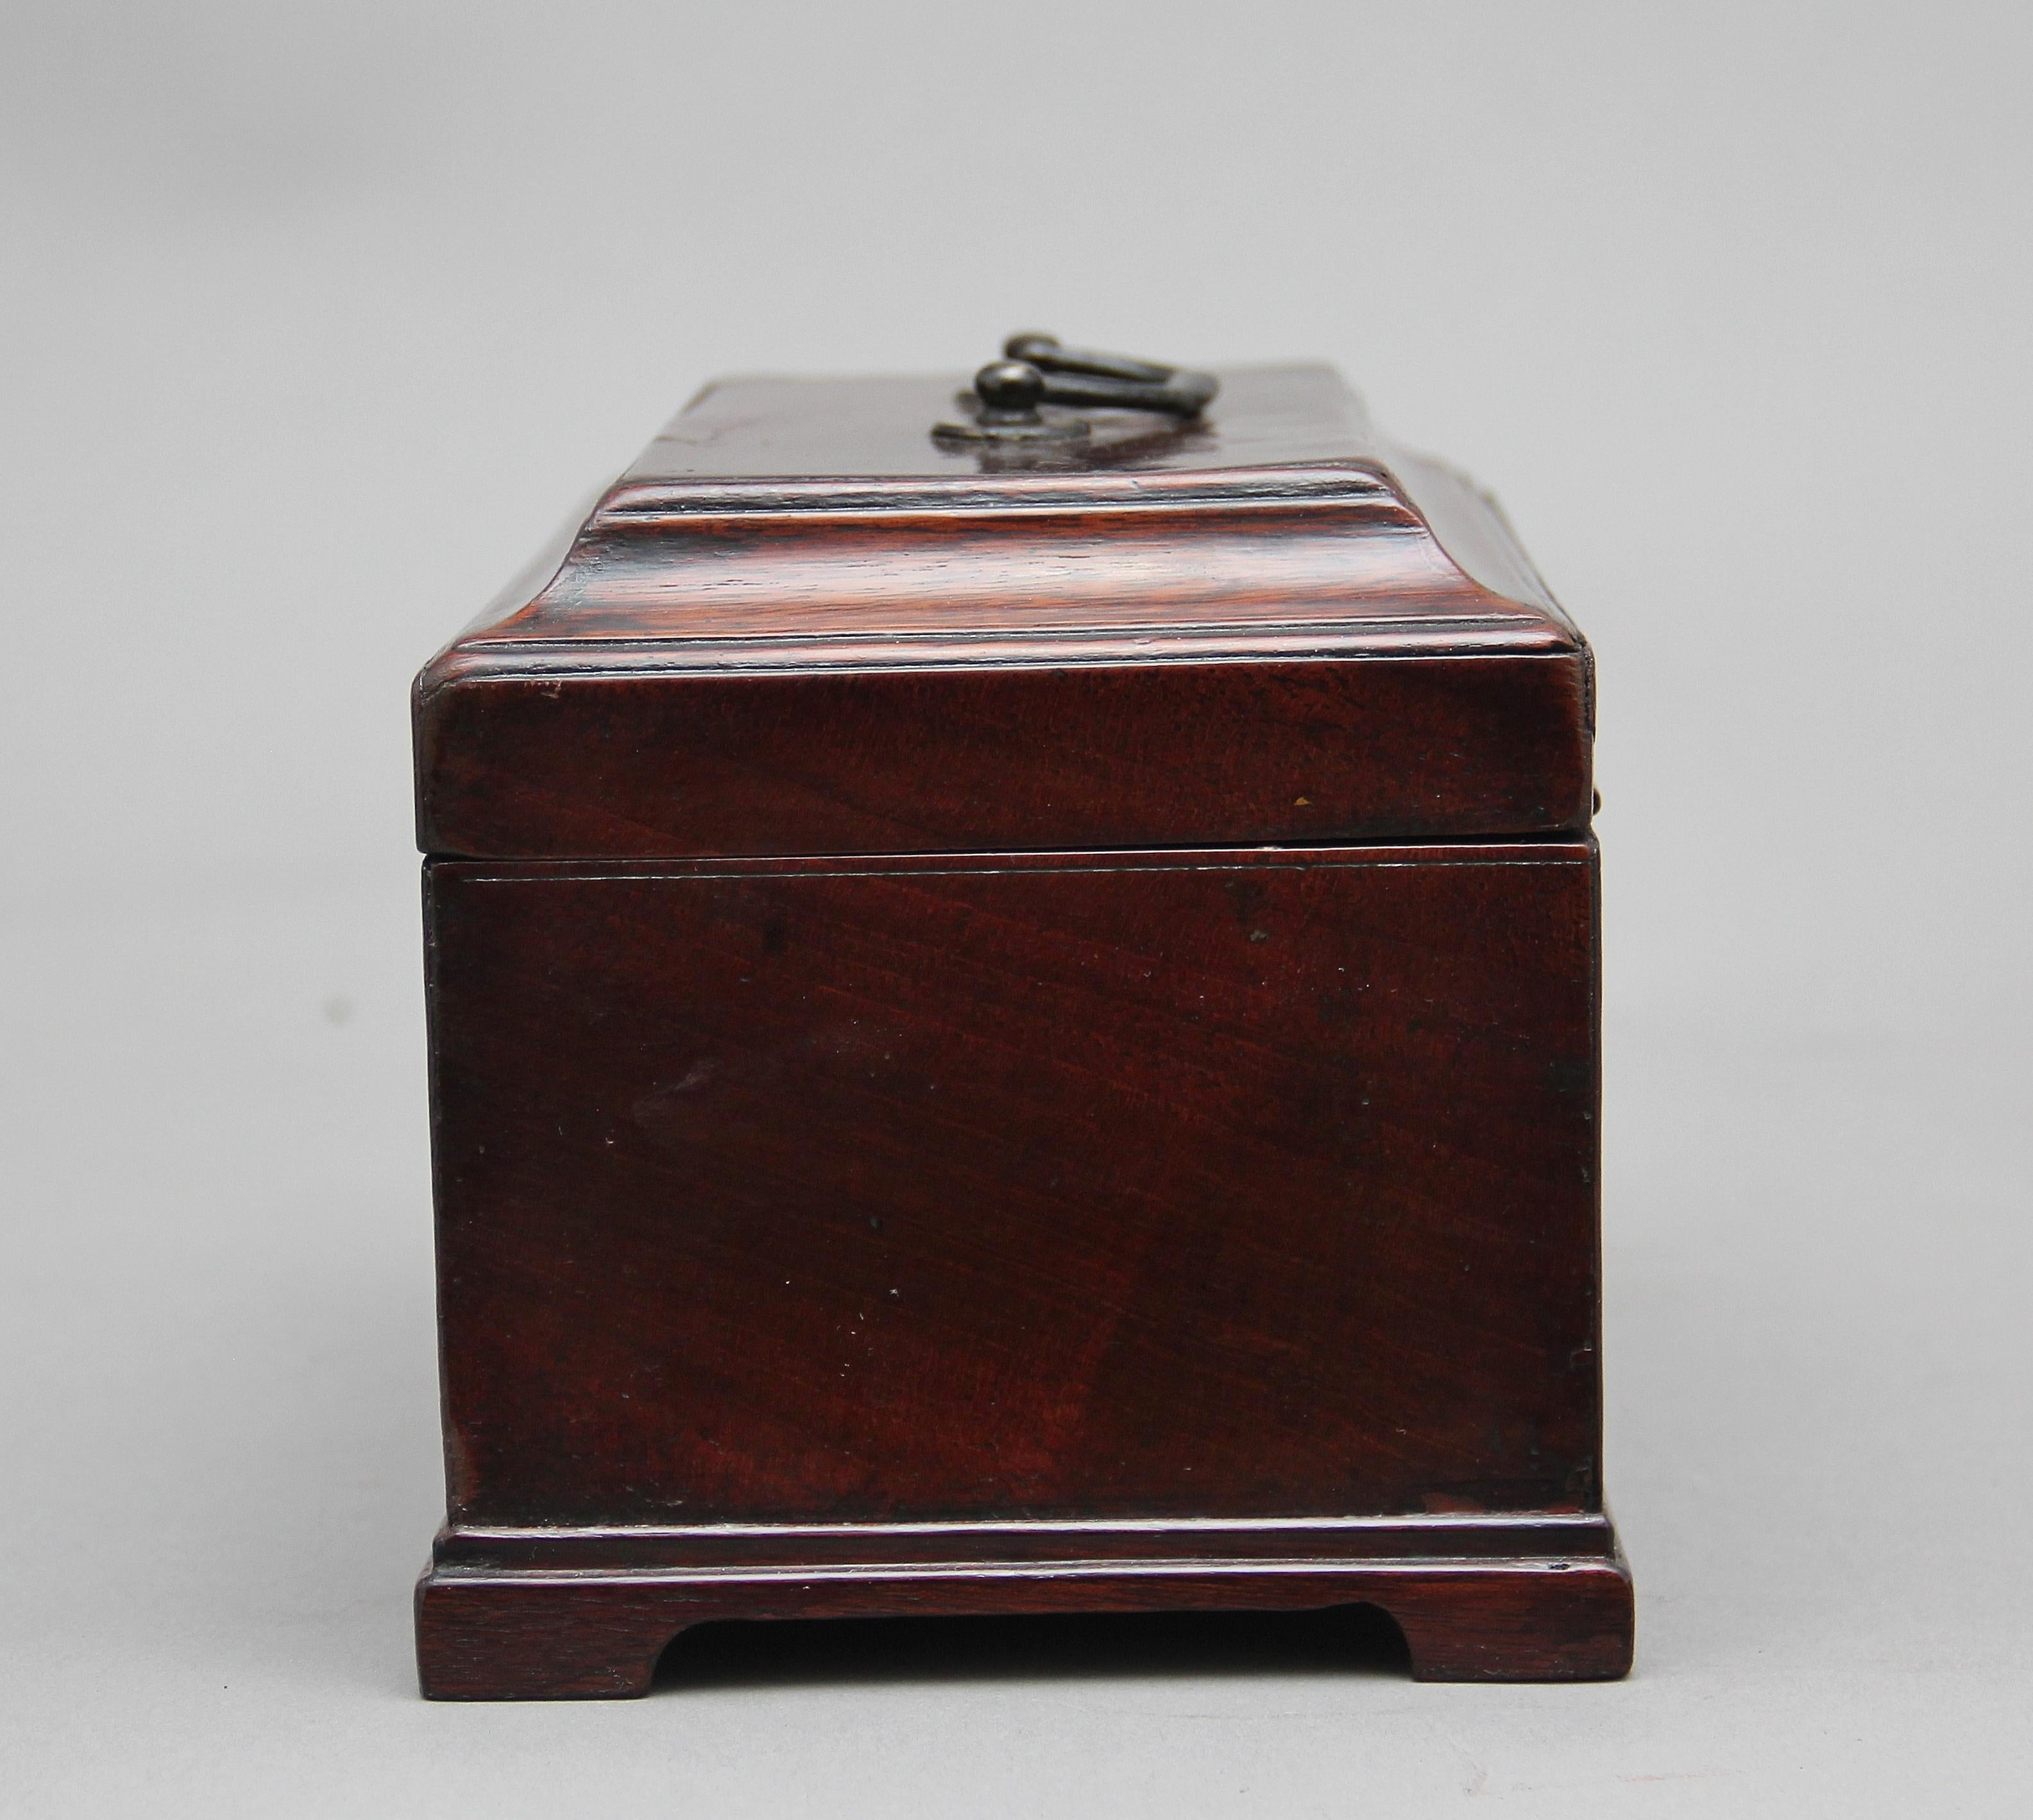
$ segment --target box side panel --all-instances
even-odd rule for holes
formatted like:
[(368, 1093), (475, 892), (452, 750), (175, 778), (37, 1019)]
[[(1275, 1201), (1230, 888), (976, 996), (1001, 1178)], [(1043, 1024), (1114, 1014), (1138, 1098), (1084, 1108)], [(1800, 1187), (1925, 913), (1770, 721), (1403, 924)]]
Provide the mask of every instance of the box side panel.
[(435, 863), (433, 1024), (448, 1454), (455, 1523), (591, 1525), (1364, 1514), (1599, 1508), (1593, 856), (1582, 842), (1507, 847), (927, 862), (603, 868)]

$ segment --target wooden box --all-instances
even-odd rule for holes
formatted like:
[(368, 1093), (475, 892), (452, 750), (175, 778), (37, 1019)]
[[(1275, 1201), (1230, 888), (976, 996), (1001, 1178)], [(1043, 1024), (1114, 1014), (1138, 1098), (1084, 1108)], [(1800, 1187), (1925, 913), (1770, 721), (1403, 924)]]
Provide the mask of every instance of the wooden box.
[(1330, 369), (1234, 370), (1198, 423), (1103, 413), (1088, 441), (1031, 451), (935, 442), (955, 380), (739, 380), (711, 388), (662, 434), (568, 541), (425, 668), (416, 687), (448, 1515), (417, 1597), (423, 1690), (444, 1698), (638, 1695), (675, 1633), (713, 1618), (1376, 1605), (1398, 1620), (1421, 1678), (1614, 1677), (1630, 1661), (1631, 1590), (1602, 1500), (1599, 1372), (1597, 871), (1590, 826), (1591, 658), (1487, 498), (1451, 470), (1383, 444)]

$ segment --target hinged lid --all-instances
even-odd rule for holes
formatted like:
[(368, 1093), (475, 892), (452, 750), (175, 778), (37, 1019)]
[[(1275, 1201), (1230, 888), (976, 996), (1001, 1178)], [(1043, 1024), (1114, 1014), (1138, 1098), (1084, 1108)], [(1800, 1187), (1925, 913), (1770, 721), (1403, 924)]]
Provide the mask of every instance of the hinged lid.
[(1229, 371), (1205, 417), (1183, 423), (1138, 411), (1091, 410), (1086, 437), (1033, 446), (935, 439), (931, 426), (954, 415), (955, 378), (732, 380), (708, 388), (609, 490), (567, 546), (426, 667), (415, 694), (420, 841), (425, 852), (482, 857), (627, 857), (1043, 849), (1525, 834), (1585, 827), (1590, 805), (1587, 647), (1534, 575), (1491, 501), (1451, 470), (1383, 445), (1331, 369), (1293, 367)]

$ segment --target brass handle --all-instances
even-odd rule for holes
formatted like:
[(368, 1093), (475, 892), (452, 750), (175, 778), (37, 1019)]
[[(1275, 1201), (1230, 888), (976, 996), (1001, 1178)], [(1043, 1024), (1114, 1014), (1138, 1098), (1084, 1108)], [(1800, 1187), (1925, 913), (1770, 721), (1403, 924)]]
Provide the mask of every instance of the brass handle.
[(1196, 416), (1216, 395), (1219, 384), (1213, 375), (1132, 358), (1064, 347), (1052, 335), (1028, 332), (1012, 336), (1004, 346), (1005, 361), (1028, 364), (1044, 376), (1043, 402), (1152, 410), (1184, 417)]
[(1195, 418), (1217, 394), (1219, 383), (1213, 375), (1129, 357), (1065, 347), (1052, 335), (1031, 332), (1012, 335), (1005, 344), (1004, 358), (981, 368), (974, 381), (972, 421), (938, 424), (932, 433), (941, 440), (1033, 441), (1073, 440), (1089, 435), (1089, 426), (1080, 419), (1046, 418), (1041, 406), (1072, 405), (1155, 412), (1185, 418)]

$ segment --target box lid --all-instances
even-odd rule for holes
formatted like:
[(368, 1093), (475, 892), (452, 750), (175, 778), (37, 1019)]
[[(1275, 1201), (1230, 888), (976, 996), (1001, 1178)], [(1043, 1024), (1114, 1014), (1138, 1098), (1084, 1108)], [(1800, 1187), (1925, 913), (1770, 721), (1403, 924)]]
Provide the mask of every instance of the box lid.
[(1204, 417), (1186, 425), (1128, 410), (1095, 413), (1090, 440), (1035, 450), (940, 443), (929, 429), (953, 412), (957, 377), (733, 380), (710, 387), (671, 424), (567, 537), (425, 668), (415, 693), (420, 844), (426, 852), (478, 857), (632, 857), (1046, 849), (1520, 835), (1585, 827), (1590, 811), (1590, 669), (1586, 644), (1538, 579), (1492, 501), (1452, 470), (1384, 444), (1331, 369), (1295, 366), (1229, 370)]

